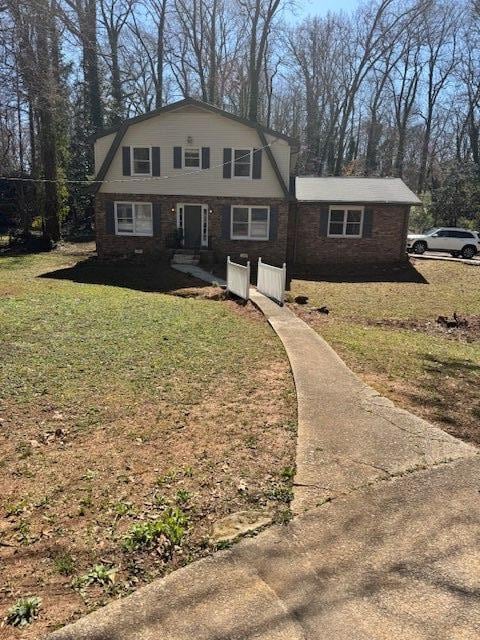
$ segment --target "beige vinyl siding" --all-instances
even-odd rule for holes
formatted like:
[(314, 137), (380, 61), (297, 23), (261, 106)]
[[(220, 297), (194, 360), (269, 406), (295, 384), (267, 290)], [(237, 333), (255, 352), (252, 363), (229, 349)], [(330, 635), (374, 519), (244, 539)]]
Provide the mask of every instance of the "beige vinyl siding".
[(110, 134), (100, 138), (96, 140), (94, 147), (95, 174), (97, 174), (108, 151), (115, 137), (115, 134)]
[[(262, 154), (262, 179), (240, 178), (223, 179), (223, 148), (258, 148), (262, 146), (256, 130), (221, 116), (199, 108), (183, 107), (132, 125), (128, 128), (106, 175), (105, 180), (120, 180), (121, 182), (105, 182), (99, 190), (104, 193), (113, 193), (183, 195), (205, 195), (259, 197), (283, 197), (283, 192), (266, 153)], [(122, 146), (159, 146), (161, 150), (161, 178), (152, 178), (136, 181), (122, 175)], [(196, 173), (194, 169), (173, 169), (173, 146), (210, 147), (210, 170)], [(290, 149), (288, 143), (271, 137), (272, 149), (288, 184)], [(96, 141), (95, 157), (98, 162), (106, 155), (108, 148), (104, 137)], [(194, 142), (188, 143), (187, 137), (192, 137)]]

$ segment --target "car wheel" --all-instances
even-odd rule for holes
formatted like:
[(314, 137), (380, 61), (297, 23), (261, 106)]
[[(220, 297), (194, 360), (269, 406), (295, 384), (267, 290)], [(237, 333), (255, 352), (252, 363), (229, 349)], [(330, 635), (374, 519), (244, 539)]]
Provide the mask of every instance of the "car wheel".
[(413, 249), (413, 253), (419, 255), (423, 254), (427, 249), (427, 245), (425, 242), (421, 241), (416, 241), (418, 242), (415, 242), (412, 248)]
[(471, 259), (475, 256), (476, 252), (476, 248), (470, 245), (466, 245), (462, 250), (462, 257), (466, 259)]
[(452, 251), (451, 254), (452, 257), (457, 258), (460, 256), (460, 252), (458, 251)]

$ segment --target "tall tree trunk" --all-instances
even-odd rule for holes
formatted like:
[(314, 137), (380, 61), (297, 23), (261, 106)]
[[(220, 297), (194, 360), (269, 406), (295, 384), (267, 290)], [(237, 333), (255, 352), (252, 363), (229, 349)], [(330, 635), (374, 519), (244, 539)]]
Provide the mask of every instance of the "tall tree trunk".
[(51, 35), (54, 28), (53, 17), (49, 7), (40, 6), (35, 15), (35, 25), (37, 45), (38, 85), (38, 95), (37, 106), (39, 122), (40, 153), (43, 172), (45, 197), (44, 204), (44, 233), (48, 239), (54, 242), (60, 240), (60, 228), (59, 217), (60, 203), (58, 191), (58, 182), (57, 164), (58, 160), (57, 145), (57, 133), (55, 119), (56, 102), (58, 89), (54, 75), (53, 64), (58, 55), (58, 51), (53, 50), (55, 44), (51, 40)]
[(157, 30), (157, 56), (155, 92), (155, 104), (156, 108), (162, 107), (163, 103), (164, 66), (165, 34), (166, 10), (167, 0), (161, 0), (159, 10)]
[(82, 21), (80, 26), (81, 32), (85, 79), (86, 80), (87, 98), (86, 102), (89, 106), (90, 120), (93, 131), (103, 129), (104, 120), (100, 86), (98, 57), (97, 42), (97, 21), (96, 0), (86, 0), (83, 13), (78, 16)]
[(425, 125), (425, 129), (422, 141), (421, 154), (417, 188), (418, 192), (421, 194), (424, 190), (426, 184), (427, 170), (427, 166), (429, 154), (429, 150), (431, 134), (432, 120), (432, 114), (429, 110)]
[(112, 117), (111, 115), (112, 124), (118, 124), (123, 118), (124, 109), (123, 96), (121, 77), (119, 60), (118, 37), (118, 33), (114, 32), (109, 35), (109, 40), (111, 59), (111, 75), (112, 97)]
[(211, 25), (209, 37), (209, 70), (207, 90), (207, 98), (209, 103), (216, 105), (217, 103), (217, 59), (216, 38), (217, 12), (218, 0), (213, 0), (211, 15)]

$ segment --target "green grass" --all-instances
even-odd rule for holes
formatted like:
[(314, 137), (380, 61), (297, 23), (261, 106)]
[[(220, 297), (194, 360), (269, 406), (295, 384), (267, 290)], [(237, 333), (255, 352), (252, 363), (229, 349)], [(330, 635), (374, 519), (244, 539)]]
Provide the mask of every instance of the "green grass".
[(237, 376), (244, 365), (253, 360), (260, 361), (265, 349), (271, 353), (272, 341), (267, 328), (255, 326), (234, 314), (225, 306), (109, 286), (82, 284), (36, 278), (48, 264), (55, 266), (54, 256), (31, 255), (0, 259), (0, 295), (4, 284), (5, 293), (0, 298), (0, 399), (30, 404), (37, 398), (54, 397), (57, 410), (76, 411), (79, 426), (93, 424), (101, 419), (106, 398), (120, 398), (123, 405), (136, 404), (141, 396), (153, 401), (167, 394), (173, 400), (180, 402), (202, 393), (205, 385), (222, 376)]
[[(212, 301), (200, 296), (212, 289), (162, 265), (112, 263), (105, 266), (93, 259), (79, 262), (80, 245), (39, 255), (0, 255), (0, 512), (7, 520), (0, 534), (2, 549), (23, 548), (5, 563), (0, 601), (0, 615), (14, 604), (12, 594), (35, 593), (45, 602), (62, 602), (35, 621), (35, 631), (47, 633), (47, 625), (61, 624), (105, 601), (208, 553), (213, 521), (257, 503), (272, 514), (284, 512), (292, 479), (279, 474), (294, 464), (296, 413), (295, 394), (287, 359), (279, 341), (259, 312), (230, 301)], [(98, 593), (109, 567), (119, 568), (114, 584)], [(82, 584), (82, 601), (70, 585)], [(241, 480), (249, 490), (237, 490)]]
[[(452, 315), (454, 311), (463, 316), (480, 316), (480, 268), (457, 263), (417, 261), (415, 266), (426, 282), (335, 282), (294, 280), (292, 284), (292, 295), (309, 295), (309, 305), (330, 307), (329, 317), (311, 316), (316, 329), (365, 380), (403, 406), (435, 422), (455, 435), (480, 444), (480, 429), (478, 422), (480, 403), (478, 391), (480, 383), (480, 342), (478, 338), (470, 342), (442, 332), (436, 328), (435, 322), (438, 315)], [(406, 325), (393, 326), (388, 323), (393, 320), (407, 321)]]
[(355, 317), (360, 320), (371, 319), (434, 319), (439, 315), (450, 315), (455, 311), (468, 315), (480, 314), (480, 267), (450, 262), (417, 261), (414, 266), (426, 282), (336, 282), (297, 280), (292, 281), (292, 295), (307, 295), (311, 304), (318, 306), (326, 305), (334, 312), (336, 317), (345, 318)]

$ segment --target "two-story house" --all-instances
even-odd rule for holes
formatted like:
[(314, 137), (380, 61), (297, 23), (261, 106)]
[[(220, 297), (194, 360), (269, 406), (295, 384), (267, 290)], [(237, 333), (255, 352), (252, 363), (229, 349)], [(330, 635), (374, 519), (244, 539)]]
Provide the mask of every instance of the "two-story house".
[(143, 253), (168, 258), (179, 248), (222, 262), (228, 254), (235, 258), (261, 259), (277, 265), (289, 260), (290, 265), (309, 266), (331, 262), (397, 262), (405, 257), (407, 227), (410, 205), (420, 202), (400, 179), (340, 178), (292, 178), (299, 146), (292, 138), (202, 102), (188, 98), (125, 122), (96, 136), (95, 145), (96, 183), (96, 231), (98, 255), (102, 258)]
[(195, 100), (188, 98), (145, 115), (129, 120), (117, 128), (101, 133), (95, 140), (96, 188), (96, 228), (98, 253), (102, 257), (144, 252), (169, 255), (178, 244), (187, 249), (212, 252), (217, 261), (228, 255), (248, 254), (251, 260), (261, 257), (274, 262), (282, 262), (286, 257), (288, 212), (290, 198), (288, 186), (296, 149), (294, 141), (286, 136)]

